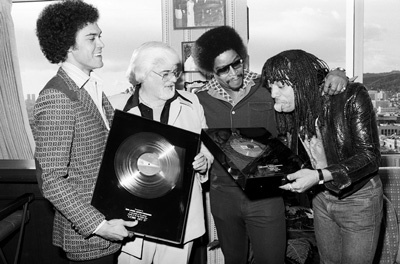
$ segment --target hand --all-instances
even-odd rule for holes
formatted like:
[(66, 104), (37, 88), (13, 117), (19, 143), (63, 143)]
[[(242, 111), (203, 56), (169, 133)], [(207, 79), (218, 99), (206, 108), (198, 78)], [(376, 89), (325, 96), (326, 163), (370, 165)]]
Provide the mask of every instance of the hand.
[(201, 174), (207, 173), (206, 172), (208, 168), (208, 161), (206, 156), (201, 152), (196, 155), (192, 164), (193, 165), (193, 169)]
[(138, 221), (137, 220), (133, 221), (125, 221), (121, 219), (111, 219), (113, 220), (106, 221), (100, 228), (96, 233), (98, 235), (108, 240), (113, 241), (120, 241), (127, 237), (133, 237), (134, 233), (127, 230), (126, 227), (132, 227), (137, 225)]
[(318, 183), (319, 178), (318, 173), (316, 170), (304, 169), (302, 169), (294, 173), (287, 175), (288, 180), (293, 182), (280, 186), (279, 188), (290, 191), (302, 193)]
[(325, 77), (324, 88), (322, 94), (323, 96), (326, 92), (326, 94), (331, 95), (339, 94), (345, 90), (348, 82), (348, 79), (344, 71), (338, 70), (334, 70), (330, 72), (329, 72), (327, 76)]

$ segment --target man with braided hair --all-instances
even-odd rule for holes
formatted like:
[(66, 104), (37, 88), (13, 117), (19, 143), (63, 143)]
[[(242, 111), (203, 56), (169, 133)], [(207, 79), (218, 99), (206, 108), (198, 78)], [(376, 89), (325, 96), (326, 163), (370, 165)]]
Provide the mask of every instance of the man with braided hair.
[[(228, 26), (221, 26), (207, 31), (195, 41), (192, 51), (192, 55), (197, 66), (204, 74), (212, 75), (211, 79), (197, 94), (204, 109), (207, 122), (209, 128), (224, 128), (263, 127), (270, 131), (273, 136), (277, 135), (273, 100), (268, 90), (262, 87), (259, 74), (250, 71), (245, 67), (248, 57), (246, 48), (239, 34), (232, 28)], [(246, 263), (248, 257), (249, 239), (252, 246), (255, 262), (265, 264), (280, 264), (284, 263), (286, 244), (285, 210), (282, 196), (255, 200), (249, 199), (218, 162), (214, 162), (210, 174), (210, 197), (211, 211), (214, 219), (221, 248), (227, 264), (241, 264)], [(343, 73), (336, 71), (327, 78), (326, 91), (332, 93), (339, 91), (347, 84), (347, 78)]]
[(382, 183), (378, 174), (380, 162), (380, 146), (374, 109), (368, 91), (362, 83), (349, 83), (346, 91), (335, 96), (321, 96), (320, 84), (328, 72), (328, 66), (325, 62), (313, 55), (302, 50), (287, 50), (276, 55), (266, 61), (262, 72), (266, 85), (271, 91), (277, 113), (278, 132), (291, 135), (291, 148), (295, 151), (303, 147), (304, 158), (311, 161), (312, 169), (304, 168), (286, 177), (293, 182), (280, 187), (293, 192), (303, 192), (314, 186), (312, 203), (314, 214), (314, 227), (321, 263), (364, 264), (373, 263), (379, 237), (383, 211), (383, 196)]

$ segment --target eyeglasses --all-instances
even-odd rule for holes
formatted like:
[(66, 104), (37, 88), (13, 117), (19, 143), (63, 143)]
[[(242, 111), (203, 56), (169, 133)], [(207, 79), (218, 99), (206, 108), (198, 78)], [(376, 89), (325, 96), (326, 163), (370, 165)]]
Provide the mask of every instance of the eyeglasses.
[(179, 79), (182, 73), (181, 71), (165, 71), (161, 73), (158, 73), (154, 71), (151, 71), (161, 77), (164, 82), (168, 81), (174, 76), (177, 78), (175, 79)]
[(231, 66), (234, 70), (237, 70), (243, 67), (243, 60), (241, 59), (239, 59), (221, 68), (216, 70), (215, 72), (218, 76), (227, 75), (229, 74)]

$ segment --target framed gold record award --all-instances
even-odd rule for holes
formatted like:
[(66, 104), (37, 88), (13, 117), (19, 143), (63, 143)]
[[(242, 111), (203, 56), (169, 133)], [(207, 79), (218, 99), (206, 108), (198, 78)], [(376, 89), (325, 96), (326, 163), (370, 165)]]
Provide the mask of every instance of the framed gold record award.
[(286, 175), (300, 169), (303, 163), (297, 155), (296, 155), (278, 139), (271, 136), (270, 132), (264, 128), (208, 128), (201, 131), (201, 140), (214, 156), (215, 160), (214, 163), (217, 162), (225, 169), (237, 184), (239, 185), (249, 198), (256, 199), (281, 195), (282, 191), (279, 187), (287, 182)]
[(109, 219), (139, 220), (138, 225), (130, 229), (137, 235), (174, 244), (179, 244), (183, 242), (194, 176), (192, 165), (195, 156), (198, 152), (200, 144), (200, 135), (178, 128), (128, 113), (116, 109), (91, 203)]

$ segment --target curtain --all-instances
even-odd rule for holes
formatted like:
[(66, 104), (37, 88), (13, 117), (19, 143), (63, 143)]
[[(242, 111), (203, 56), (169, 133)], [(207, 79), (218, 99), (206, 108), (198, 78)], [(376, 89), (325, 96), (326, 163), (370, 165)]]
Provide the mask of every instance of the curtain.
[(16, 44), (13, 22), (11, 16), (12, 0), (0, 0), (0, 159), (33, 159), (34, 145), (34, 141), (32, 131), (29, 124), (28, 116), (24, 100)]

